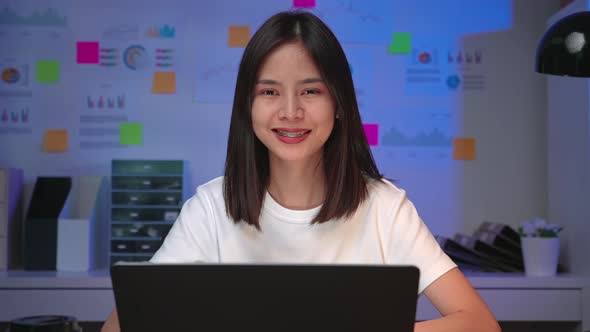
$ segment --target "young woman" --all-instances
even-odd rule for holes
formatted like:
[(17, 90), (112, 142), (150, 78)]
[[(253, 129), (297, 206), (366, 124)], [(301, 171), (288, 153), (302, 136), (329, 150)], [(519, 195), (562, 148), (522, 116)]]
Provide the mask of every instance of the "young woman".
[[(467, 280), (440, 248), (403, 191), (382, 177), (372, 157), (362, 126), (348, 62), (337, 39), (325, 24), (311, 14), (303, 12), (283, 12), (269, 18), (255, 34), (244, 51), (237, 79), (228, 143), (225, 175), (198, 187), (195, 195), (186, 202), (178, 218), (160, 249), (150, 261), (158, 263), (191, 262), (197, 261), (227, 263), (324, 263), (395, 264), (416, 265), (420, 270), (419, 292), (424, 293), (441, 313), (443, 318), (416, 324), (415, 331), (490, 331), (500, 331), (495, 318)], [(118, 331), (116, 310), (104, 326), (103, 331)]]

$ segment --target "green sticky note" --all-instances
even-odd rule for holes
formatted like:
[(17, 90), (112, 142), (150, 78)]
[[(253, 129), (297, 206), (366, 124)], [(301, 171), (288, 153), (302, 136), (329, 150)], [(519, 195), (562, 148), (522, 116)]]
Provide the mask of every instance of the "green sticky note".
[(59, 62), (54, 60), (41, 60), (37, 62), (36, 69), (36, 75), (38, 83), (53, 83), (58, 81), (59, 77)]
[(142, 123), (120, 123), (120, 145), (142, 145), (143, 138), (142, 137)]
[(407, 54), (411, 52), (411, 33), (401, 32), (396, 32), (393, 36), (393, 40), (388, 46), (388, 52), (391, 54)]

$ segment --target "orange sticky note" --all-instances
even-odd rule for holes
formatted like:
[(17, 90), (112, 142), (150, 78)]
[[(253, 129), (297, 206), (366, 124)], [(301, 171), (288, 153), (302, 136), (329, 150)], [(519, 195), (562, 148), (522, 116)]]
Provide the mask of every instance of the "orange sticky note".
[(59, 130), (48, 130), (45, 132), (42, 151), (46, 152), (63, 152), (67, 151), (68, 147), (68, 132), (64, 128)]
[(229, 26), (228, 47), (245, 47), (250, 39), (250, 26)]
[(453, 159), (458, 160), (474, 160), (476, 157), (476, 139), (472, 137), (462, 137), (458, 138), (453, 138)]
[(166, 72), (160, 71), (158, 72), (154, 72), (153, 76), (152, 85), (152, 93), (157, 94), (172, 94), (176, 92), (176, 77), (175, 72)]

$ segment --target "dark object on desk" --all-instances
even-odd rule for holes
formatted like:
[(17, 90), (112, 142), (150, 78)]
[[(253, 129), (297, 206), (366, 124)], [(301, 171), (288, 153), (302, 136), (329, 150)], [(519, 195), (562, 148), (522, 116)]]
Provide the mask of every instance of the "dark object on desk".
[(513, 228), (509, 225), (495, 222), (488, 221), (484, 221), (480, 225), (476, 231), (484, 231), (493, 233), (498, 234), (517, 244), (520, 247), (521, 240), (518, 232)]
[(521, 245), (512, 241), (500, 234), (488, 231), (481, 230), (477, 230), (473, 235), (473, 237), (480, 241), (509, 253), (515, 257), (515, 259), (522, 262), (523, 262)]
[[(458, 265), (461, 270), (468, 271), (495, 272), (520, 272), (523, 270), (510, 264), (503, 263), (503, 261), (490, 256), (477, 250), (472, 246), (465, 246), (458, 241), (464, 242), (469, 241), (474, 242), (475, 240), (471, 237), (460, 234), (456, 234), (454, 239), (446, 239), (444, 246), (439, 240), (439, 243), (444, 252)], [(464, 264), (466, 262), (473, 266), (468, 266)], [(470, 259), (467, 257), (473, 257)]]
[(120, 324), (123, 332), (180, 331), (194, 330), (227, 332), (244, 331), (270, 332), (281, 331), (361, 331), (366, 332), (381, 331), (412, 332), (415, 321), (419, 275), (419, 270), (412, 266), (362, 265), (261, 265), (189, 264), (181, 265), (128, 263), (111, 266), (111, 277)]
[(445, 252), (463, 271), (504, 272), (524, 272), (524, 267), (519, 233), (508, 225), (489, 221), (485, 221), (476, 229), (472, 236), (467, 235), (460, 233), (455, 234), (454, 238), (450, 239), (440, 236), (436, 236), (438, 243)]
[(67, 316), (55, 316), (49, 315), (47, 316), (33, 316), (16, 319), (10, 322), (8, 332), (82, 332), (75, 317)]
[(554, 24), (546, 31), (537, 48), (535, 70), (540, 73), (564, 76), (586, 77), (590, 77), (590, 11), (583, 11), (565, 17)]
[(475, 238), (458, 232), (454, 237), (454, 240), (467, 248), (476, 252), (492, 262), (508, 267), (510, 272), (523, 272), (524, 270), (523, 260), (511, 253), (490, 245)]
[[(520, 268), (524, 265), (520, 240), (518, 242), (512, 241), (507, 237), (502, 234), (502, 229), (498, 226), (502, 224), (492, 223), (493, 224), (488, 223), (487, 226), (481, 226), (474, 232), (472, 237), (475, 241), (474, 247), (481, 252), (498, 257), (503, 260), (506, 260), (515, 264)], [(509, 234), (506, 229), (512, 229), (509, 227), (504, 229), (504, 234)]]
[(515, 271), (511, 268), (489, 260), (484, 256), (471, 249), (465, 247), (454, 240), (443, 236), (436, 235), (435, 237), (440, 246), (443, 250), (458, 266), (463, 272), (504, 272)]
[(24, 225), (24, 270), (56, 270), (57, 248), (57, 234), (58, 218), (65, 204), (71, 189), (72, 181), (70, 177), (39, 177), (36, 181), (31, 200), (27, 213)]

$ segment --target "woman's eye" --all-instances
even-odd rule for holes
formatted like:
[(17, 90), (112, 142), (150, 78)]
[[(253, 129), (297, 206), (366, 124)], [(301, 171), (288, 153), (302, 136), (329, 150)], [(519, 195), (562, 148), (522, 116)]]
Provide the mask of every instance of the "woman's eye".
[(306, 89), (305, 91), (304, 89), (304, 94), (318, 94), (319, 92), (318, 90), (314, 89)]
[(263, 95), (268, 96), (272, 96), (276, 95), (276, 91), (272, 90), (264, 90), (260, 93)]

